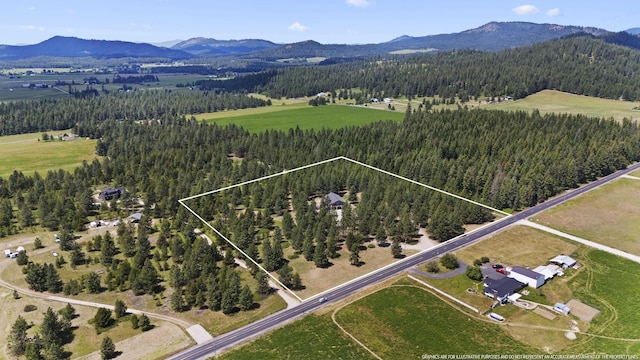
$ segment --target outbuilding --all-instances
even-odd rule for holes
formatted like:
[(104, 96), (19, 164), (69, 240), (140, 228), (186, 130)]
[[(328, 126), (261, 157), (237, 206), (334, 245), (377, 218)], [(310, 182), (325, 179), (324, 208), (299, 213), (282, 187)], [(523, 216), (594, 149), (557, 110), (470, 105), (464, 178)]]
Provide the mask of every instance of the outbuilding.
[(534, 288), (538, 288), (543, 285), (545, 281), (545, 277), (544, 275), (522, 267), (518, 266), (514, 266), (510, 271), (508, 276), (528, 285), (529, 286)]
[(560, 303), (556, 303), (553, 309), (556, 311), (565, 315), (567, 315), (569, 314), (571, 310), (566, 304)]
[(542, 274), (545, 278), (545, 280), (549, 280), (559, 274), (557, 270), (554, 268), (550, 266), (539, 266), (532, 270), (537, 273)]
[(560, 266), (565, 269), (576, 265), (576, 260), (566, 255), (561, 254), (549, 260), (550, 263)]

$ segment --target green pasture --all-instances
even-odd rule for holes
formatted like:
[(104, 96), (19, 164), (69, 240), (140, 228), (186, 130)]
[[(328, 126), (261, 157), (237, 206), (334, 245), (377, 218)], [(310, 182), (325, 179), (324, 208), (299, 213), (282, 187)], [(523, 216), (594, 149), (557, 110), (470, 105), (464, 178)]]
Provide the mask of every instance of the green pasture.
[[(346, 126), (360, 126), (383, 120), (402, 121), (405, 113), (383, 110), (376, 110), (360, 107), (330, 105), (314, 107), (307, 106), (301, 107), (285, 105), (274, 105), (267, 110), (260, 108), (254, 110), (254, 114), (231, 117), (222, 117), (211, 119), (199, 117), (209, 123), (216, 123), (222, 126), (233, 124), (240, 126), (253, 133), (257, 133), (267, 130), (279, 130), (286, 131), (293, 128), (307, 129), (338, 128)], [(279, 106), (289, 111), (271, 111)]]
[[(0, 137), (0, 177), (7, 178), (15, 170), (20, 171), (26, 174), (31, 174), (36, 171), (43, 175), (50, 170), (71, 170), (81, 165), (82, 161), (91, 161), (96, 157), (95, 152), (96, 140), (77, 139), (72, 141), (61, 141), (57, 140), (45, 142), (41, 140), (41, 133), (5, 136)], [(49, 132), (53, 135), (62, 135), (65, 131)]]
[(580, 114), (592, 117), (605, 118), (607, 119), (612, 118), (620, 122), (623, 118), (632, 119), (640, 119), (640, 111), (634, 111), (633, 108), (639, 106), (640, 103), (617, 100), (603, 99), (599, 98), (573, 94), (552, 90), (544, 90), (519, 100), (485, 105), (481, 106), (487, 109), (491, 109), (517, 111), (517, 110), (531, 112), (536, 109), (543, 113), (559, 113)]
[(291, 324), (287, 325), (240, 348), (228, 352), (217, 358), (228, 360), (294, 359), (322, 360), (327, 359), (374, 359), (368, 352), (354, 343), (345, 335), (340, 330), (331, 320), (330, 314), (320, 315), (309, 315)]
[(336, 315), (337, 322), (380, 357), (386, 359), (420, 359), (423, 354), (536, 354), (538, 351), (506, 335), (497, 324), (487, 321), (481, 321), (457, 310), (424, 289), (407, 284), (407, 286), (396, 285), (384, 289), (357, 301), (340, 310)]

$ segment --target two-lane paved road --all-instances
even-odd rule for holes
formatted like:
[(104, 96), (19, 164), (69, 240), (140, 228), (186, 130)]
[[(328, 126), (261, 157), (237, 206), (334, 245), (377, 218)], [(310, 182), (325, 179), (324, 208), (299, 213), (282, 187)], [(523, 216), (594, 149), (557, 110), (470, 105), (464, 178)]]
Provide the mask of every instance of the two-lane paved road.
[[(442, 254), (459, 249), (507, 227), (522, 219), (525, 219), (578, 196), (599, 186), (640, 168), (640, 163), (636, 163), (623, 170), (614, 173), (578, 188), (567, 192), (545, 202), (511, 216), (503, 218), (473, 232), (441, 244), (436, 247), (411, 256), (322, 294), (330, 302), (342, 299), (366, 287), (389, 278), (412, 267), (430, 260)], [(286, 309), (243, 327), (219, 336), (208, 342), (193, 347), (170, 358), (177, 360), (188, 360), (205, 359), (214, 355), (218, 352), (248, 340), (318, 308), (325, 305), (314, 298), (294, 307)]]

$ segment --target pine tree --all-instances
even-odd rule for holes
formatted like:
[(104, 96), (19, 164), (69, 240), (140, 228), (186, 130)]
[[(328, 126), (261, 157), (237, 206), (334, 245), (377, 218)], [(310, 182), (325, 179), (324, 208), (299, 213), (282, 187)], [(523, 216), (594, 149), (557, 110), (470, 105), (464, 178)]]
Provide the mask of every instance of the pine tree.
[(322, 268), (326, 268), (329, 264), (329, 262), (327, 257), (327, 253), (324, 242), (318, 242), (315, 248), (314, 253), (313, 259), (316, 266)]
[(396, 237), (395, 237), (392, 244), (391, 249), (392, 256), (395, 258), (397, 258), (401, 257), (402, 253), (402, 248), (399, 239)]
[(313, 242), (313, 238), (309, 236), (306, 236), (303, 243), (303, 249), (302, 247), (304, 257), (307, 261), (311, 261), (313, 259), (314, 249)]
[(151, 329), (152, 327), (149, 317), (145, 314), (144, 313), (139, 316), (139, 327), (140, 327), (142, 331), (147, 331)]
[(106, 360), (114, 358), (116, 355), (116, 349), (115, 345), (113, 341), (110, 337), (106, 336), (108, 337), (103, 338), (100, 348), (101, 358), (102, 360)]
[(269, 284), (267, 275), (263, 272), (259, 272), (257, 276), (257, 281), (258, 285), (257, 290), (258, 294), (262, 295), (266, 295), (270, 294), (272, 290)]
[(245, 284), (242, 289), (239, 296), (239, 306), (241, 310), (246, 311), (252, 308), (254, 302), (253, 301), (253, 295), (248, 285)]
[(123, 317), (127, 314), (127, 307), (124, 302), (120, 299), (117, 299), (115, 303), (114, 310), (114, 314), (117, 320)]
[(272, 245), (269, 239), (264, 239), (262, 243), (262, 252), (263, 266), (266, 270), (270, 272), (275, 270), (276, 266), (274, 259)]
[(97, 312), (93, 319), (93, 323), (98, 335), (102, 330), (102, 329), (106, 328), (111, 325), (113, 320), (111, 316), (112, 316), (112, 311), (108, 309), (104, 308), (98, 308)]
[(304, 235), (300, 227), (299, 226), (295, 226), (292, 232), (291, 239), (291, 246), (295, 252), (299, 253), (301, 252), (304, 240)]
[(291, 239), (294, 225), (293, 219), (291, 215), (287, 210), (283, 215), (282, 224), (282, 230), (283, 234), (287, 239)]
[(29, 326), (24, 318), (20, 314), (11, 327), (7, 342), (12, 355), (19, 356), (24, 354), (29, 340), (27, 336), (27, 331), (29, 328)]
[(177, 312), (181, 312), (186, 309), (186, 306), (184, 301), (183, 292), (182, 288), (176, 288), (171, 296), (171, 299), (170, 303), (171, 305), (171, 309)]
[(117, 251), (114, 241), (109, 232), (107, 231), (104, 236), (102, 240), (100, 245), (101, 257), (101, 263), (106, 266), (111, 265), (113, 261), (113, 257), (116, 255)]
[(279, 233), (278, 229), (276, 229), (275, 235), (273, 239), (272, 250), (272, 255), (273, 259), (274, 269), (275, 270), (281, 267), (284, 262), (284, 255), (283, 250), (281, 245), (282, 237)]

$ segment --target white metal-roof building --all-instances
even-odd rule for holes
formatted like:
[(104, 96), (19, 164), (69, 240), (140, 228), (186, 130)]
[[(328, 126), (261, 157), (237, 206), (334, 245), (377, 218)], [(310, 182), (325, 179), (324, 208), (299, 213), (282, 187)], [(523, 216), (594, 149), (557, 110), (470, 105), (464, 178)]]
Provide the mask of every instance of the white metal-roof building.
[(514, 279), (526, 284), (531, 287), (538, 288), (544, 284), (545, 280), (545, 276), (541, 274), (525, 268), (517, 266), (512, 267), (508, 276)]
[(566, 255), (558, 255), (550, 260), (549, 262), (553, 264), (556, 264), (563, 267), (564, 268), (572, 267), (576, 264), (576, 260)]

